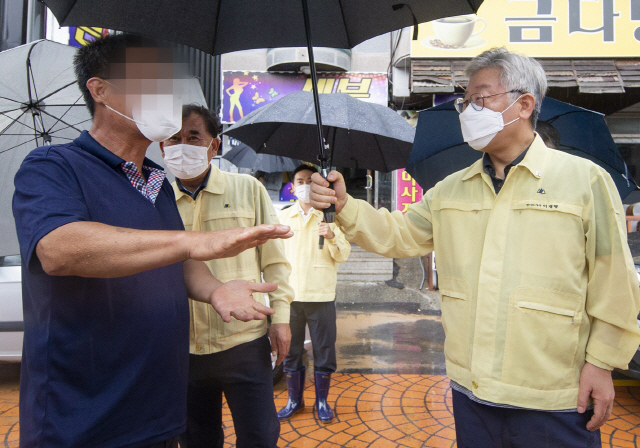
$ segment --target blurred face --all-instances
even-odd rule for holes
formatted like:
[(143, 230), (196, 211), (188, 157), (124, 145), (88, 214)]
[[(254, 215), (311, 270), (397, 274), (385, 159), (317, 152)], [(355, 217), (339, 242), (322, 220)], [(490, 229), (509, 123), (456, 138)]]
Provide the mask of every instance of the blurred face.
[(204, 118), (198, 114), (193, 113), (183, 119), (183, 126), (180, 132), (172, 136), (161, 144), (161, 148), (164, 156), (164, 147), (180, 144), (185, 144), (202, 147), (203, 151), (207, 151), (209, 162), (216, 155), (220, 144), (220, 140), (209, 133), (207, 129), (206, 123)]
[[(183, 64), (174, 63), (171, 50), (166, 48), (127, 48), (117, 61), (110, 63), (108, 78), (104, 79), (95, 77), (88, 80), (87, 85), (97, 103), (105, 104), (122, 115), (140, 121), (161, 122), (150, 117), (156, 116), (160, 110), (163, 117), (170, 117), (175, 122), (180, 122), (183, 93), (186, 93), (185, 68)], [(131, 122), (127, 123), (114, 116), (113, 112), (109, 112), (104, 115), (108, 121), (118, 120), (124, 125), (134, 129), (135, 123)]]
[(310, 185), (311, 183), (311, 177), (313, 173), (313, 171), (309, 170), (302, 170), (297, 173), (294, 177), (293, 185), (295, 186), (304, 185)]

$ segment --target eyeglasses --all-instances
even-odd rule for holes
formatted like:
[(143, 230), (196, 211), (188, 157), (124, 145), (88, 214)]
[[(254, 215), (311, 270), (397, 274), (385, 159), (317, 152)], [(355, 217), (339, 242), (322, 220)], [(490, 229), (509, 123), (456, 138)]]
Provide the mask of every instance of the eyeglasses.
[(454, 105), (456, 110), (460, 113), (462, 113), (470, 103), (476, 111), (481, 111), (484, 107), (484, 100), (488, 98), (510, 93), (525, 93), (519, 90), (510, 90), (512, 91), (503, 92), (491, 95), (485, 96), (481, 94), (477, 93), (471, 95), (467, 101), (462, 98), (456, 99)]

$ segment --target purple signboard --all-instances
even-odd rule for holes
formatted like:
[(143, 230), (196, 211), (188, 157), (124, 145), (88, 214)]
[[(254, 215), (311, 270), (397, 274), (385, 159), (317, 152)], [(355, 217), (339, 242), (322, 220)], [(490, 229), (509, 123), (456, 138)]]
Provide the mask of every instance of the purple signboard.
[(92, 42), (101, 37), (105, 36), (109, 34), (109, 30), (105, 28), (89, 27), (69, 27), (69, 31), (70, 35), (69, 40), (69, 45), (76, 47), (81, 47), (86, 45), (91, 42)]
[[(276, 101), (287, 94), (299, 91), (311, 91), (311, 78), (305, 74), (231, 71), (223, 71), (222, 101), (222, 122), (227, 123), (233, 123), (247, 114), (272, 101)], [(331, 73), (318, 74), (318, 85), (319, 93), (347, 93), (364, 101), (371, 102), (387, 106), (388, 96), (387, 75), (379, 73)]]

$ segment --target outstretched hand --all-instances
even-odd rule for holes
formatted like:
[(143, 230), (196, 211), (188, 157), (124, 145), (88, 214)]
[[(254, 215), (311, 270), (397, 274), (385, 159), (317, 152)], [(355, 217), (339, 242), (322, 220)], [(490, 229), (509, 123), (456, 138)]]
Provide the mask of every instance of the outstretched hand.
[(188, 236), (191, 238), (190, 245), (189, 258), (195, 260), (204, 261), (235, 256), (247, 249), (261, 245), (272, 239), (284, 239), (289, 238), (294, 234), (288, 226), (280, 225), (260, 225), (255, 227), (243, 228), (241, 227), (209, 232), (187, 232)]

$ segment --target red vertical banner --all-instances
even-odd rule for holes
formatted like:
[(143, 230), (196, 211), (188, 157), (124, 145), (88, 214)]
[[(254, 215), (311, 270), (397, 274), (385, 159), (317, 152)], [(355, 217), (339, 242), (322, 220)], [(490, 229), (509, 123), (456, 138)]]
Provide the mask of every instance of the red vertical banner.
[(403, 213), (405, 213), (411, 204), (422, 200), (422, 189), (412, 177), (403, 169), (396, 170), (396, 208)]

